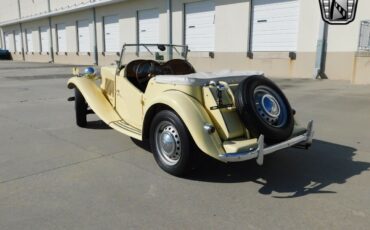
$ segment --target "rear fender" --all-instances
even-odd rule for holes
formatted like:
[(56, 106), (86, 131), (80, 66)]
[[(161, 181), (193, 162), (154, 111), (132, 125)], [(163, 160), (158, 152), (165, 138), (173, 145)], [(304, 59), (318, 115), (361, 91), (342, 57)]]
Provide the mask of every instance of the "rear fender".
[(71, 77), (68, 82), (68, 88), (71, 89), (75, 88), (79, 90), (92, 110), (94, 111), (97, 116), (107, 124), (116, 121), (121, 120), (121, 119), (114, 109), (113, 107), (104, 95), (101, 88), (97, 86), (94, 80), (82, 77)]
[[(213, 124), (211, 119), (201, 104), (194, 98), (182, 92), (178, 91), (167, 91), (161, 93), (160, 96), (154, 98), (148, 101), (146, 101), (144, 107), (145, 117), (144, 121), (147, 119), (151, 119), (148, 112), (154, 107), (158, 105), (164, 105), (169, 107), (175, 111), (179, 116), (182, 120), (189, 131), (194, 141), (201, 150), (208, 155), (217, 159), (219, 155), (225, 153), (221, 140), (217, 131), (211, 134), (208, 133), (204, 128), (204, 124)], [(150, 126), (150, 122), (145, 122), (147, 125), (145, 126)], [(150, 127), (144, 127), (145, 129)]]

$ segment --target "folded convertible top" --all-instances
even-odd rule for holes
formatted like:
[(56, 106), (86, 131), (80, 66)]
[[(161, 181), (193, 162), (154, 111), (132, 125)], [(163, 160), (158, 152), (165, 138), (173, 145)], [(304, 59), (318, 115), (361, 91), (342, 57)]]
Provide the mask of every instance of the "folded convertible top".
[(264, 75), (264, 73), (260, 71), (232, 71), (226, 70), (224, 71), (211, 73), (209, 72), (200, 72), (192, 74), (184, 75), (159, 75), (155, 77), (155, 81), (158, 83), (170, 84), (187, 85), (202, 86), (208, 84), (211, 80), (218, 81), (223, 81), (229, 84), (238, 84), (246, 78), (250, 76), (257, 75)]

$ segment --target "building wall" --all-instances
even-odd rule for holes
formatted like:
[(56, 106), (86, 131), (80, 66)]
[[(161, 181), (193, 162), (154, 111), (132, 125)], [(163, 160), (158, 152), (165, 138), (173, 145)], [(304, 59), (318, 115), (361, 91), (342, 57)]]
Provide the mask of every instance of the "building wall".
[[(250, 17), (249, 12), (251, 5), (249, 0), (215, 0), (215, 46), (214, 55), (210, 56), (208, 52), (189, 52), (189, 59), (199, 71), (215, 71), (227, 68), (235, 70), (263, 70), (268, 76), (277, 77), (308, 78), (313, 77), (316, 58), (317, 43), (321, 18), (319, 4), (315, 1), (306, 1), (300, 0), (299, 25), (298, 40), (296, 54), (296, 59), (289, 59), (289, 52), (253, 52), (253, 58), (247, 57), (249, 38), (248, 30)], [(359, 1), (358, 11), (356, 20), (349, 25), (337, 26), (329, 26), (328, 33), (328, 41), (326, 61), (326, 73), (329, 79), (340, 79), (351, 80), (355, 83), (367, 82), (369, 77), (363, 69), (368, 70), (369, 57), (363, 54), (359, 55), (357, 49), (360, 24), (362, 20), (370, 19), (370, 1)], [(160, 43), (169, 43), (168, 36), (169, 27), (166, 0), (129, 0), (96, 7), (96, 20), (97, 44), (99, 65), (111, 65), (120, 57), (115, 52), (109, 53), (103, 52), (104, 42), (104, 32), (103, 17), (117, 15), (119, 19), (119, 35), (120, 45), (137, 42), (137, 11), (141, 10), (157, 8), (159, 12), (160, 29)], [(57, 47), (56, 24), (61, 23), (66, 24), (67, 53), (54, 53), (54, 61), (58, 63), (94, 64), (94, 38), (93, 8), (81, 11), (51, 17), (53, 47)], [(24, 30), (33, 30), (33, 40), (35, 52), (25, 54), (25, 60), (30, 61), (41, 61), (46, 62), (51, 60), (51, 54), (40, 53), (40, 43), (39, 26), (49, 25), (48, 18), (22, 23)], [(192, 2), (196, 2), (200, 0), (174, 0), (172, 4), (173, 34), (173, 44), (184, 44), (184, 4)], [(85, 19), (89, 20), (91, 47), (91, 53), (77, 53), (77, 34), (76, 21)], [(21, 0), (22, 15), (31, 15), (47, 11), (47, 0)], [(4, 0), (4, 4), (9, 7), (10, 11), (4, 11), (4, 7), (0, 7), (0, 22), (14, 19), (17, 8), (16, 0)], [(89, 2), (89, 0), (68, 0), (64, 1), (50, 0), (51, 10), (58, 10), (73, 7)], [(1, 28), (6, 32), (20, 29), (18, 25), (12, 25)], [(18, 53), (13, 53), (14, 59), (19, 59), (23, 56)], [(23, 32), (24, 42), (26, 44), (26, 36)]]
[(18, 7), (17, 1), (15, 0), (1, 0), (0, 15), (0, 22), (3, 22), (13, 20), (19, 18)]
[(19, 25), (13, 25), (11, 26), (10, 26), (5, 29), (3, 29), (3, 34), (10, 33), (12, 34), (11, 41), (12, 45), (11, 49), (10, 47), (5, 47), (11, 51), (11, 54), (13, 58), (13, 60), (22, 60), (22, 53), (18, 51), (18, 52), (16, 51), (15, 46), (15, 41), (14, 34), (20, 31), (20, 29)]
[[(20, 6), (21, 4), (20, 10), (21, 8), (21, 13), (22, 17), (29, 17), (29, 16), (48, 12), (48, 0), (20, 0)], [(15, 0), (14, 2), (16, 2)]]
[[(358, 64), (370, 61), (369, 57), (357, 54), (360, 33), (360, 23), (364, 20), (370, 20), (370, 1), (358, 1), (358, 7), (355, 21), (347, 25), (340, 26), (330, 25), (328, 31), (328, 42), (326, 64), (326, 73), (329, 79), (337, 79), (352, 80), (353, 83), (359, 83), (364, 81), (361, 80), (356, 81), (356, 76), (352, 77), (352, 74), (365, 72), (369, 73), (367, 77), (370, 80), (370, 68), (360, 64)], [(365, 78), (360, 76), (357, 78)], [(366, 71), (362, 70), (364, 67)]]
[[(63, 23), (66, 25), (67, 53), (55, 53), (54, 58), (54, 62), (66, 64), (75, 63), (81, 64), (90, 65), (94, 63), (94, 59), (92, 51), (94, 50), (94, 32), (93, 17), (92, 10), (86, 10), (82, 11), (58, 16), (52, 18), (52, 28), (53, 46), (57, 48), (57, 41), (56, 24)], [(78, 52), (77, 26), (77, 22), (82, 20), (89, 20), (90, 42), (90, 53), (84, 53)]]
[[(250, 1), (235, 0), (231, 1), (223, 0), (215, 0), (216, 6), (216, 45), (214, 58), (210, 58), (207, 54), (194, 53), (190, 53), (190, 59), (197, 69), (201, 69), (207, 71), (221, 70), (227, 68), (239, 70), (252, 69), (256, 69), (264, 71), (268, 76), (279, 77), (312, 77), (314, 67), (316, 51), (316, 46), (320, 17), (319, 5), (310, 1), (300, 1), (299, 35), (298, 39), (297, 56), (296, 60), (289, 59), (289, 52), (254, 52), (253, 59), (249, 59), (247, 56), (249, 38), (248, 34)], [(195, 2), (196, 0), (181, 0), (174, 1), (173, 12), (174, 32), (174, 43), (182, 43), (184, 32), (184, 3)]]
[(115, 63), (115, 60), (119, 59), (116, 53), (103, 53), (104, 42), (103, 29), (103, 17), (107, 16), (118, 15), (119, 17), (120, 45), (121, 46), (125, 43), (137, 43), (138, 39), (137, 34), (137, 12), (141, 10), (153, 9), (155, 8), (159, 10), (159, 23), (160, 43), (168, 43), (168, 35), (167, 8), (166, 1), (160, 0), (137, 0), (135, 1), (128, 1), (123, 3), (113, 4), (97, 8), (96, 10), (97, 24), (97, 34), (99, 35), (97, 38), (97, 44), (99, 52), (99, 65), (110, 65)]
[(32, 40), (34, 51), (35, 52), (26, 52), (26, 47), (25, 50), (25, 61), (42, 62), (49, 62), (51, 61), (50, 52), (41, 52), (40, 30), (40, 27), (46, 27), (50, 24), (49, 23), (47, 19), (41, 19), (43, 20), (38, 20), (24, 23), (22, 27), (23, 29), (23, 44), (25, 48), (27, 45), (26, 31), (32, 31)]
[(370, 84), (370, 55), (369, 53), (365, 53), (363, 54), (357, 54), (354, 60), (354, 64), (352, 79), (351, 78), (352, 83), (357, 84)]
[(71, 7), (77, 6), (82, 4), (90, 2), (90, 0), (61, 0), (50, 0), (50, 4), (51, 10), (56, 10)]

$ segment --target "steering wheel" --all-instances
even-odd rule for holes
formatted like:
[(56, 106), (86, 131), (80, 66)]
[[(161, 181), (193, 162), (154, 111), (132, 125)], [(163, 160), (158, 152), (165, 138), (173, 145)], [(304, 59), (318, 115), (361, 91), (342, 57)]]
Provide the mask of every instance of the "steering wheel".
[(154, 61), (151, 60), (140, 63), (139, 65), (138, 65), (135, 72), (136, 72), (136, 76), (137, 82), (141, 85), (147, 82), (153, 77), (159, 74), (160, 72), (160, 68), (161, 68), (160, 64)]
[(161, 65), (161, 73), (159, 74), (164, 75), (170, 75), (174, 74), (174, 73), (173, 69), (169, 66), (163, 65)]

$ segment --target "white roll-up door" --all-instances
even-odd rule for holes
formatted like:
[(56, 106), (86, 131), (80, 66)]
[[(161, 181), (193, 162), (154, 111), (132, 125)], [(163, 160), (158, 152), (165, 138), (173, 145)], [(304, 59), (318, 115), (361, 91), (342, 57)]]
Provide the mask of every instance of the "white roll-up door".
[(14, 39), (13, 35), (14, 36), (12, 32), (6, 32), (5, 35), (5, 43), (6, 49), (10, 51), (10, 52), (14, 52), (15, 51), (14, 46), (14, 41), (13, 37)]
[(56, 25), (57, 31), (57, 41), (58, 47), (57, 51), (60, 52), (67, 52), (67, 47), (66, 32), (66, 28), (65, 24), (61, 23)]
[(48, 29), (50, 28), (46, 26), (44, 27), (40, 27), (40, 36), (41, 52), (44, 53), (49, 52), (50, 43), (49, 42), (49, 34)]
[(258, 0), (253, 2), (253, 24), (252, 47), (253, 51), (296, 51), (297, 47), (299, 12), (299, 0)]
[[(138, 27), (139, 31), (139, 43), (144, 44), (155, 44), (159, 43), (160, 39), (159, 34), (159, 13), (158, 9), (151, 9), (149, 10), (143, 10), (138, 12), (138, 19), (139, 23)], [(141, 50), (146, 50), (144, 49), (141, 46)]]
[(91, 50), (90, 37), (89, 20), (82, 20), (77, 22), (78, 30), (78, 42), (79, 52), (90, 52)]
[(27, 48), (27, 52), (34, 52), (33, 43), (33, 41), (32, 30), (26, 30), (26, 40)]
[(185, 12), (186, 16), (185, 21), (186, 21), (185, 36), (186, 43), (191, 51), (214, 51), (215, 47), (215, 6), (214, 1), (199, 1), (201, 2), (189, 3), (185, 5)]
[(104, 39), (105, 51), (108, 52), (117, 52), (120, 50), (119, 43), (119, 36), (120, 38), (119, 29), (119, 21), (118, 16), (114, 15), (115, 16), (105, 16), (104, 19)]
[(21, 52), (22, 50), (21, 34), (20, 31), (15, 31), (15, 48), (16, 52)]

